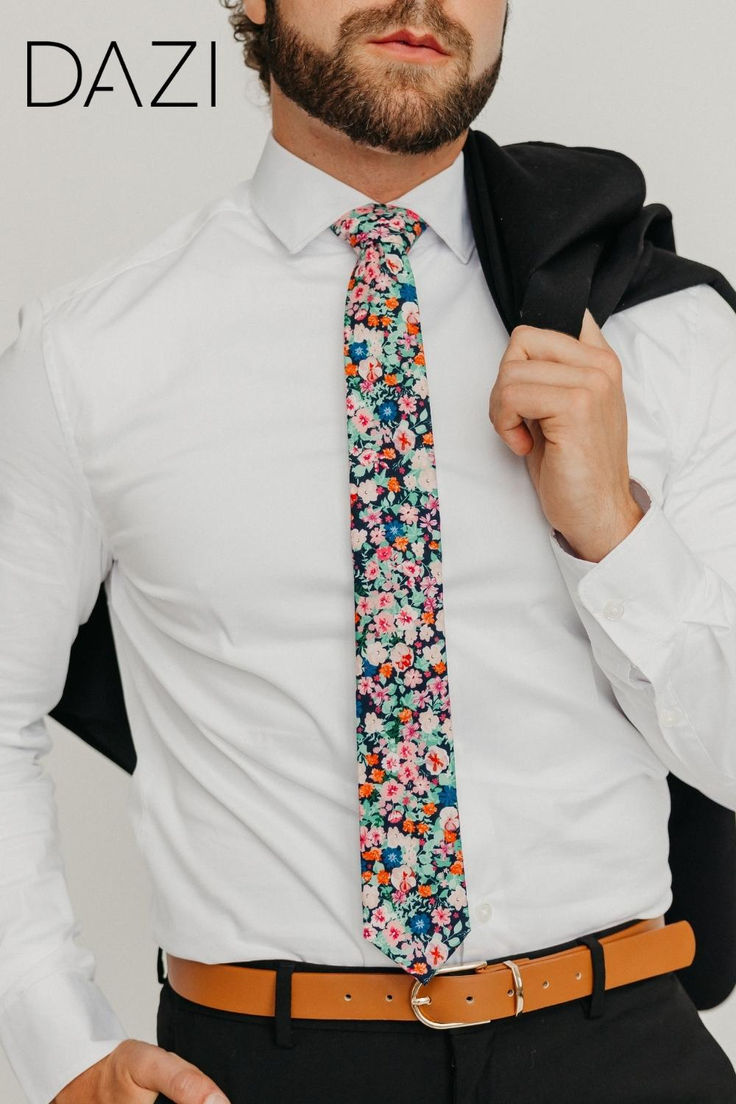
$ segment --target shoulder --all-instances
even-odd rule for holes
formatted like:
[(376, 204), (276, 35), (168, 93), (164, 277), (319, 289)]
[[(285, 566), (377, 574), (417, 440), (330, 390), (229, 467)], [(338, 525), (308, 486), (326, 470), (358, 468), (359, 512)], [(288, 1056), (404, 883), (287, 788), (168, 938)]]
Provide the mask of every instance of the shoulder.
[(43, 323), (68, 322), (119, 312), (171, 278), (190, 260), (195, 264), (203, 251), (211, 248), (222, 234), (231, 232), (234, 225), (247, 235), (253, 222), (250, 200), (250, 179), (240, 182), (223, 194), (179, 217), (142, 245), (114, 256), (96, 268), (42, 293), (37, 297)]

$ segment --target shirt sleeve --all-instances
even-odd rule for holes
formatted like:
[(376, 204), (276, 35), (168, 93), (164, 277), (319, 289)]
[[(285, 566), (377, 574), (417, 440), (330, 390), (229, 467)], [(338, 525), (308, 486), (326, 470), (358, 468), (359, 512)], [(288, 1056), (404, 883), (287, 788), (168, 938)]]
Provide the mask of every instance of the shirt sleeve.
[(40, 760), (52, 747), (44, 718), (62, 696), (72, 644), (79, 626), (89, 617), (110, 563), (89, 491), (44, 360), (44, 317), (40, 299), (21, 307), (19, 336), (0, 358), (0, 1042), (30, 1104), (46, 1104), (74, 1077), (112, 1051), (127, 1034), (94, 979), (95, 959), (91, 951), (75, 942), (81, 928), (74, 918), (63, 867), (53, 783)]
[(549, 530), (552, 549), (574, 605), (589, 638), (594, 658), (608, 680), (620, 706), (670, 772), (726, 807), (736, 810), (736, 313), (712, 288), (698, 287), (699, 310), (692, 343), (689, 390), (680, 413), (675, 465), (658, 500), (639, 480), (632, 479), (632, 493), (646, 512), (629, 535), (597, 564), (576, 557), (560, 533)]

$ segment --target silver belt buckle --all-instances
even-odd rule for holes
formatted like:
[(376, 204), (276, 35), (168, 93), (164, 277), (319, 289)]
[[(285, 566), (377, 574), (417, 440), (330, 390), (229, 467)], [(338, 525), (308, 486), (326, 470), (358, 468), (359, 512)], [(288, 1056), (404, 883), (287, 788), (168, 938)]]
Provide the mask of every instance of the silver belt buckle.
[(437, 975), (442, 974), (480, 969), (487, 965), (487, 961), (482, 961), (446, 967), (442, 967), (435, 971), (430, 982), (424, 984), (420, 981), (416, 981), (412, 987), (410, 994), (410, 1002), (412, 1010), (418, 1020), (427, 1026), (434, 1029), (445, 1029), (467, 1027), (490, 1023), (490, 1020), (486, 1020), (469, 1023), (462, 1022), (458, 1023), (442, 1023), (429, 1020), (421, 1011), (419, 1005), (430, 1005), (432, 998), (428, 996), (418, 997), (420, 990), (425, 989)]
[[(413, 1012), (418, 1020), (430, 1028), (442, 1030), (446, 1029), (485, 1025), (493, 1021), (487, 1020), (470, 1022), (446, 1023), (436, 1022), (428, 1019), (420, 1010), (419, 1005), (430, 1005), (432, 1000), (430, 996), (418, 996), (420, 990), (426, 989), (433, 979), (424, 986), (420, 980), (414, 983), (410, 992), (410, 1004)], [(524, 1005), (524, 998), (522, 978), (517, 965), (513, 960), (504, 960), (503, 964), (509, 968), (512, 974), (514, 982), (515, 1011), (513, 1016), (517, 1016), (522, 1012)], [(482, 961), (440, 968), (434, 972), (433, 978), (441, 974), (465, 971), (478, 970), (488, 965), (487, 961)]]

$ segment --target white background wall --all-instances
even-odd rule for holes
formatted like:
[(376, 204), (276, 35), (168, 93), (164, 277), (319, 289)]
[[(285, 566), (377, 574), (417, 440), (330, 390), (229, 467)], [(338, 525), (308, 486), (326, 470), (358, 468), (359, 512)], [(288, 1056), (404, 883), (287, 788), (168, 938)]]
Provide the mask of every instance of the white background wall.
[[(89, 0), (4, 0), (0, 61), (0, 349), (13, 340), (20, 303), (143, 243), (178, 217), (251, 175), (270, 124), (269, 110), (254, 73), (243, 68), (239, 45), (232, 40), (225, 11), (213, 0), (130, 0), (117, 5)], [(673, 208), (679, 252), (718, 267), (736, 284), (736, 78), (732, 52), (736, 34), (736, 6), (729, 0), (557, 0), (551, 4), (515, 0), (502, 76), (490, 105), (473, 124), (503, 142), (537, 139), (621, 149), (639, 162), (647, 175), (649, 198)], [(68, 881), (85, 944), (97, 953), (97, 978), (131, 1035), (154, 1042), (158, 990), (155, 949), (148, 930), (148, 884), (126, 817), (128, 777), (51, 720), (47, 722), (56, 742), (47, 764), (55, 780)], [(26, 108), (26, 41), (55, 39), (72, 47), (83, 61), (83, 89), (70, 104), (54, 108)], [(201, 101), (199, 108), (152, 108), (147, 105), (177, 57), (176, 48), (152, 48), (153, 40), (197, 40), (198, 47), (170, 90), (169, 98)], [(111, 39), (120, 45), (145, 106), (137, 108), (114, 61), (104, 83), (115, 83), (117, 91), (97, 95), (88, 109), (81, 106)], [(72, 60), (60, 51), (40, 51), (36, 97), (54, 99), (71, 89), (75, 76)], [(736, 1064), (736, 999), (735, 995), (703, 1019)], [(16, 1082), (0, 1052), (0, 1099), (6, 1104), (24, 1104)], [(218, 107), (209, 107), (209, 41), (218, 41)], [(350, 0), (347, 9), (380, 0)]]

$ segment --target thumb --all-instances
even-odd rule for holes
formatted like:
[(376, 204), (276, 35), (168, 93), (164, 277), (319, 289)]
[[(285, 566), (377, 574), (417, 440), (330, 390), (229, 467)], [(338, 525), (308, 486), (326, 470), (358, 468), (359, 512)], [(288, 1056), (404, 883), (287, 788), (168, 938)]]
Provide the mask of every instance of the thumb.
[(225, 1095), (213, 1081), (194, 1065), (173, 1052), (151, 1045), (140, 1042), (136, 1048), (131, 1048), (128, 1069), (131, 1080), (141, 1088), (164, 1094), (175, 1104), (230, 1104)]
[(579, 340), (583, 343), (605, 349), (611, 349), (601, 330), (590, 311), (586, 308)]

